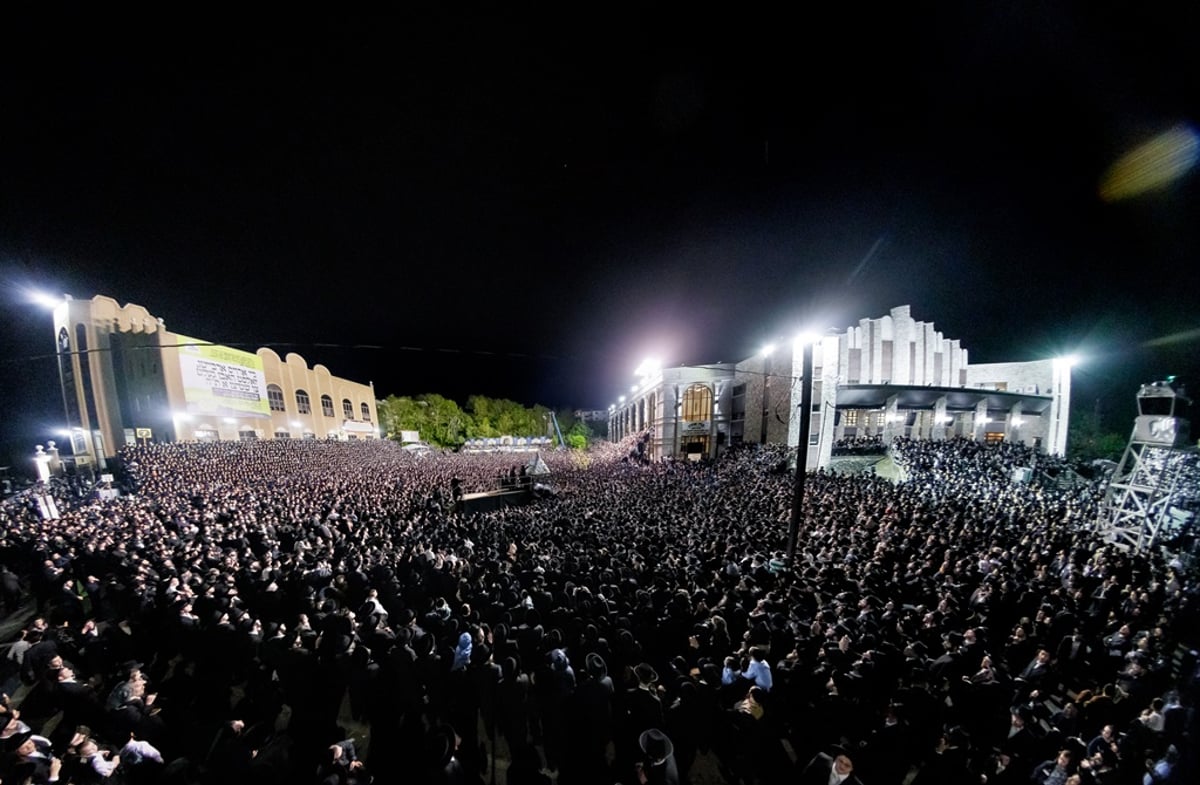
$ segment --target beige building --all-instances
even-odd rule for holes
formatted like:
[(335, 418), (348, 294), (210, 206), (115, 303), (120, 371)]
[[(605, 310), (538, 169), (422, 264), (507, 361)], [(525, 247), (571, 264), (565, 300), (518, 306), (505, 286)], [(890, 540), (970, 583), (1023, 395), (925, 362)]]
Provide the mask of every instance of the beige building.
[(97, 296), (89, 300), (64, 299), (54, 310), (56, 345), (64, 407), (76, 464), (103, 467), (122, 445), (145, 441), (156, 442), (289, 438), (322, 439), (370, 439), (379, 435), (374, 387), (336, 377), (323, 364), (310, 367), (302, 356), (290, 352), (283, 358), (267, 347), (250, 352), (174, 333), (141, 305), (121, 305), (111, 297)]
[[(946, 338), (932, 323), (915, 320), (908, 305), (894, 308), (885, 316), (865, 319), (841, 332), (832, 332), (813, 341), (812, 405), (807, 466), (826, 466), (839, 440), (878, 436), (887, 444), (900, 435), (931, 440), (960, 436), (988, 442), (1018, 442), (1057, 456), (1065, 453), (1070, 399), (1071, 364), (1057, 359), (973, 365), (959, 340)], [(760, 354), (733, 365), (715, 365), (696, 368), (654, 369), (640, 377), (632, 390), (609, 408), (610, 438), (617, 439), (644, 432), (648, 457), (717, 456), (726, 446), (747, 443), (798, 443), (803, 385), (802, 344), (796, 343), (767, 354)]]
[(628, 395), (622, 395), (609, 411), (609, 439), (616, 441), (635, 435), (641, 436), (639, 448), (645, 457), (654, 460), (666, 457), (680, 457), (694, 460), (717, 457), (731, 442), (733, 427), (734, 365), (726, 363), (697, 367), (682, 366), (674, 367), (643, 366), (638, 373), (638, 382)]

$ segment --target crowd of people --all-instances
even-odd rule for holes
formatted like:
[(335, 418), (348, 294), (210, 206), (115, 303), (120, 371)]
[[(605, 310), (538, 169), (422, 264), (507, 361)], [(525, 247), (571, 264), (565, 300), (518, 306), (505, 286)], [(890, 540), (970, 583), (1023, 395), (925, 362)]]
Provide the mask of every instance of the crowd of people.
[[(815, 472), (808, 479), (796, 558), (785, 558), (792, 478), (774, 470), (786, 453), (775, 445), (739, 448), (713, 463), (629, 461), (637, 437), (594, 454), (546, 453), (555, 494), (521, 507), (463, 516), (449, 491), (489, 491), (512, 456), (438, 454), (416, 457), (387, 442), (276, 441), (138, 446), (122, 452), (126, 492), (113, 501), (59, 499), (60, 518), (44, 520), (32, 493), (6, 501), (0, 511), (0, 598), (8, 615), (37, 607), (9, 649), (11, 690), (0, 708), (0, 782), (245, 783), (586, 783), (686, 782), (705, 755), (729, 783), (1127, 783), (1184, 781), (1195, 773), (1191, 744), (1200, 586), (1193, 571), (1167, 553), (1131, 554), (1101, 540), (1092, 527), (1102, 490), (1097, 484), (1061, 488), (1013, 481), (1013, 470), (1034, 458), (1021, 446), (897, 440), (890, 447), (904, 480)], [(351, 739), (346, 716), (370, 731)]]

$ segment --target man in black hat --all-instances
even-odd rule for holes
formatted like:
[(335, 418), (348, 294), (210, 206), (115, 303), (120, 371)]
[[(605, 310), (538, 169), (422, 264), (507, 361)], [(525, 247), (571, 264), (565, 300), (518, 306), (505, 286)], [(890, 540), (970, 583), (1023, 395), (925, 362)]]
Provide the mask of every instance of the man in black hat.
[(617, 730), (617, 747), (618, 761), (616, 765), (618, 769), (628, 771), (631, 761), (638, 759), (637, 744), (643, 732), (652, 728), (660, 728), (664, 726), (664, 710), (658, 691), (658, 674), (648, 663), (642, 662), (632, 670), (637, 683), (633, 688), (624, 690), (621, 698), (622, 706), (619, 715), (620, 724)]
[(665, 733), (656, 728), (650, 728), (639, 735), (638, 743), (642, 753), (641, 759), (635, 765), (636, 781), (642, 785), (681, 785), (672, 743)]
[(831, 748), (831, 754), (819, 753), (806, 765), (799, 779), (799, 785), (861, 785), (861, 781), (853, 774), (854, 768), (853, 763), (844, 750), (839, 747)]
[(596, 777), (607, 768), (606, 750), (611, 737), (615, 688), (612, 680), (607, 673), (607, 664), (600, 654), (593, 652), (586, 655), (584, 675), (575, 691), (573, 699), (573, 710), (569, 714), (575, 724), (568, 742), (572, 749), (571, 758), (586, 777)]
[(29, 731), (24, 731), (5, 740), (5, 752), (0, 765), (0, 780), (19, 783), (30, 782), (34, 785), (46, 785), (53, 781), (57, 781), (62, 762), (52, 754), (50, 741)]

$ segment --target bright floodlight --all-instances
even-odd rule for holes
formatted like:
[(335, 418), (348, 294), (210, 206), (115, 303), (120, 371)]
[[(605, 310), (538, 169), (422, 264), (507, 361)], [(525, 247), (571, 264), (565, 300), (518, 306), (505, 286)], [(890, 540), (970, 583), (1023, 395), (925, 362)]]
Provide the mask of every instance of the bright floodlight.
[(51, 310), (57, 307), (64, 299), (60, 296), (54, 296), (42, 291), (31, 291), (28, 296), (33, 303)]
[(767, 357), (771, 355), (774, 351), (776, 347), (774, 343), (768, 343), (761, 348), (760, 355), (763, 357)]
[(644, 377), (649, 376), (657, 372), (661, 367), (661, 363), (657, 358), (647, 357), (639, 365), (635, 370), (635, 375), (639, 377)]
[(291, 421), (292, 428), (293, 427), (298, 428), (302, 427), (302, 423), (299, 421)]
[(636, 385), (632, 385), (631, 392), (636, 393), (639, 389), (639, 385), (634, 384)]
[(802, 347), (806, 345), (815, 344), (820, 340), (819, 334), (811, 330), (804, 330), (797, 335), (795, 339), (795, 345), (798, 347)]
[(1054, 364), (1060, 367), (1066, 368), (1068, 369), (1079, 365), (1080, 359), (1078, 355), (1072, 354), (1069, 355), (1061, 356), (1054, 359)]
[(620, 403), (624, 403), (626, 399), (627, 398), (623, 395), (619, 396), (618, 401)]

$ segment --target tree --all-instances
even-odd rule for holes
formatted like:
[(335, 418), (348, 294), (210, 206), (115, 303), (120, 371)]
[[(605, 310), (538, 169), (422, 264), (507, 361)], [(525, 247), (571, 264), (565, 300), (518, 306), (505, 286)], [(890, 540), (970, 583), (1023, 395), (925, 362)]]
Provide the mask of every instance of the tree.
[(1128, 439), (1117, 433), (1103, 430), (1101, 418), (1095, 411), (1072, 412), (1069, 426), (1067, 455), (1070, 460), (1086, 463), (1097, 459), (1120, 460)]
[[(528, 408), (508, 399), (494, 399), (476, 395), (468, 397), (466, 410), (461, 409), (456, 402), (436, 394), (425, 394), (414, 397), (390, 396), (378, 404), (379, 420), (386, 438), (398, 440), (402, 431), (418, 431), (422, 440), (441, 447), (459, 447), (467, 438), (523, 437), (548, 435), (549, 409), (541, 404)], [(559, 415), (564, 428), (572, 428), (576, 425), (574, 417), (569, 411)], [(575, 432), (584, 439), (584, 447), (592, 436), (585, 424), (582, 429)]]
[(592, 438), (592, 434), (586, 422), (581, 419), (576, 419), (572, 414), (572, 422), (564, 436), (568, 445), (573, 449), (580, 450), (586, 449)]
[(469, 417), (461, 410), (456, 402), (436, 394), (425, 394), (415, 398), (390, 396), (379, 407), (380, 422), (387, 438), (398, 439), (401, 431), (417, 430), (422, 440), (439, 447), (456, 447), (462, 444), (466, 436)]

